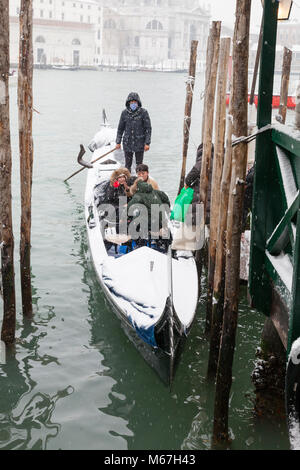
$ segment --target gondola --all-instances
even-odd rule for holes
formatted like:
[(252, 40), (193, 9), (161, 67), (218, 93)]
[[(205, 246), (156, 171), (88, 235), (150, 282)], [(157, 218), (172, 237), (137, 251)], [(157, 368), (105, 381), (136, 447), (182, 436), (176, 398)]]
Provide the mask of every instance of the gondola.
[(124, 166), (124, 155), (122, 149), (115, 150), (116, 129), (111, 128), (104, 116), (104, 124), (89, 145), (93, 161), (106, 154), (92, 165), (84, 161), (81, 154), (78, 159), (79, 163), (88, 166), (85, 195), (85, 218), (90, 252), (98, 280), (106, 298), (120, 321), (124, 331), (149, 365), (154, 369), (165, 384), (171, 385), (187, 337), (191, 329), (195, 316), (198, 300), (198, 275), (193, 252), (188, 250), (173, 250), (170, 243), (157, 240), (150, 241), (141, 246), (120, 234), (113, 232), (114, 227), (110, 227), (102, 207), (97, 204), (97, 194), (102, 185), (109, 180), (111, 173), (116, 169)]

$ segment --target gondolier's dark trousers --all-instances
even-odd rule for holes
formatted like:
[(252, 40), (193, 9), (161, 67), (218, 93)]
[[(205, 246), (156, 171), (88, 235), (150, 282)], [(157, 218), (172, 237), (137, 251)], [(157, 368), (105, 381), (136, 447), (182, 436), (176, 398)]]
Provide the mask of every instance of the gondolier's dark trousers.
[(125, 166), (131, 173), (131, 168), (133, 159), (133, 155), (135, 154), (136, 166), (142, 163), (143, 163), (143, 161), (144, 151), (134, 152), (126, 152), (125, 150)]

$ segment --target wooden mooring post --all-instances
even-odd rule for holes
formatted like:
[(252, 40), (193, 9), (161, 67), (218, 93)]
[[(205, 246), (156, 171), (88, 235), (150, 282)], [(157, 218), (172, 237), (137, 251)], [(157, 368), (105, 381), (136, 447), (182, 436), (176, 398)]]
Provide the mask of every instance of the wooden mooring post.
[(215, 103), (215, 96), (216, 84), (218, 65), (220, 41), (221, 23), (220, 21), (213, 21), (210, 33), (211, 37), (208, 42), (210, 49), (207, 54), (208, 62), (207, 80), (205, 92), (206, 95), (205, 100), (205, 106), (203, 110), (203, 150), (201, 170), (200, 181), (200, 199), (204, 206), (204, 214), (206, 214), (207, 197), (208, 193), (209, 179), (209, 173), (211, 164), (212, 152), (213, 127)]
[(229, 191), (231, 178), (232, 156), (232, 118), (230, 114), (227, 120), (227, 138), (221, 185), (221, 194), (222, 194), (220, 206), (216, 256), (213, 291), (212, 320), (211, 326), (210, 347), (208, 365), (207, 378), (211, 380), (215, 379), (217, 368), (223, 319), (225, 280), (226, 250), (226, 235), (228, 212)]
[(32, 125), (33, 103), (32, 87), (33, 69), (32, 23), (32, 0), (21, 0), (20, 15), (20, 40), (19, 59), (18, 82), (19, 131), (20, 167), (21, 201), (21, 219), (20, 242), (20, 263), (21, 279), (22, 301), (23, 314), (26, 316), (32, 316), (31, 263), (31, 204), (32, 182), (33, 154)]
[(0, 233), (1, 265), (3, 300), (3, 319), (1, 333), (1, 340), (7, 345), (11, 345), (15, 339), (16, 312), (15, 299), (14, 260), (14, 242), (12, 220), (11, 172), (12, 164), (10, 133), (9, 102), (9, 0), (0, 0), (0, 202)]
[(292, 57), (292, 51), (286, 47), (284, 47), (283, 61), (282, 68), (281, 84), (280, 97), (280, 104), (278, 113), (277, 120), (283, 124), (285, 124), (286, 118), (287, 107), (288, 93), (290, 74)]
[[(211, 28), (210, 37), (208, 41), (206, 81), (205, 88), (205, 98), (204, 102), (202, 132), (203, 130), (203, 150), (201, 166), (200, 183), (200, 200), (204, 206), (204, 216), (206, 220), (207, 206), (207, 202), (209, 187), (209, 174), (211, 170), (213, 130), (215, 103), (215, 93), (218, 67), (220, 43), (221, 21), (214, 21)], [(206, 318), (205, 332), (209, 334), (211, 326), (211, 313), (209, 313)], [(208, 298), (208, 303), (211, 302)]]
[(188, 150), (190, 131), (191, 121), (191, 117), (193, 98), (195, 77), (196, 71), (196, 67), (197, 51), (198, 41), (193, 40), (191, 43), (190, 59), (189, 68), (189, 74), (186, 85), (186, 95), (185, 110), (183, 132), (183, 145), (182, 162), (182, 166), (178, 194), (180, 193), (184, 185), (184, 181), (186, 172), (186, 162)]
[[(231, 180), (227, 226), (226, 249), (226, 267), (223, 324), (217, 373), (214, 418), (213, 442), (228, 440), (228, 419), (229, 399), (232, 380), (232, 369), (237, 325), (240, 275), (240, 256), (241, 228), (245, 177), (247, 164), (247, 144), (243, 142), (234, 147), (233, 151)], [(236, 18), (233, 43), (232, 101), (233, 134), (237, 137), (247, 135), (248, 78), (249, 32), (251, 4), (251, 0), (238, 0), (236, 4)]]
[(210, 74), (211, 57), (212, 45), (212, 29), (210, 26), (209, 32), (208, 39), (207, 37), (206, 51), (205, 72), (205, 77), (204, 90), (202, 93), (203, 102), (202, 119), (201, 140), (202, 144), (203, 143), (204, 133), (205, 119), (206, 107), (207, 95), (208, 81)]
[[(231, 98), (230, 103), (229, 112), (227, 118), (227, 134), (224, 163), (223, 164), (224, 141), (225, 122), (220, 124), (221, 130), (221, 138), (219, 144), (215, 144), (215, 157), (222, 162), (221, 175), (221, 182), (218, 177), (217, 180), (212, 186), (214, 190), (219, 192), (219, 196), (212, 205), (211, 218), (210, 226), (215, 225), (216, 239), (214, 249), (214, 271), (212, 275), (212, 289), (211, 322), (210, 347), (208, 364), (207, 379), (215, 379), (217, 368), (221, 332), (222, 326), (225, 276), (226, 242), (225, 237), (226, 233), (229, 191), (231, 173), (232, 151), (232, 127), (231, 104)], [(226, 42), (224, 62), (228, 64), (230, 45), (230, 39), (226, 38)], [(222, 121), (225, 120), (226, 112), (224, 116), (222, 111)]]
[(259, 37), (256, 54), (254, 68), (253, 72), (253, 76), (250, 94), (249, 104), (252, 105), (254, 104), (255, 91), (259, 66), (261, 51), (262, 43), (263, 25), (263, 21), (261, 21), (261, 23)]
[(221, 41), (219, 58), (218, 79), (215, 124), (214, 152), (211, 189), (210, 218), (210, 226), (208, 260), (207, 293), (207, 300), (206, 309), (207, 311), (206, 318), (210, 320), (212, 316), (213, 296), (213, 287), (218, 229), (219, 223), (219, 210), (222, 195), (220, 191), (223, 167), (226, 120), (226, 103), (227, 83), (228, 67), (231, 39), (229, 38), (223, 38)]

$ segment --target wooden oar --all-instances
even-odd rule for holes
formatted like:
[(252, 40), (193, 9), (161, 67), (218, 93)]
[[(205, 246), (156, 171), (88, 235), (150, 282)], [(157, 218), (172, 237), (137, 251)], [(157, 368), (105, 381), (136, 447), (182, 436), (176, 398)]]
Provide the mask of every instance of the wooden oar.
[[(108, 155), (114, 151), (117, 150), (117, 147), (116, 147), (111, 150), (103, 155), (102, 155), (96, 159), (90, 162), (92, 164)], [(67, 181), (74, 176), (86, 168), (87, 167), (82, 167), (71, 175), (66, 179), (63, 181), (65, 182)], [(78, 158), (80, 157), (81, 158), (85, 152), (84, 146), (81, 143), (80, 148), (80, 150)]]

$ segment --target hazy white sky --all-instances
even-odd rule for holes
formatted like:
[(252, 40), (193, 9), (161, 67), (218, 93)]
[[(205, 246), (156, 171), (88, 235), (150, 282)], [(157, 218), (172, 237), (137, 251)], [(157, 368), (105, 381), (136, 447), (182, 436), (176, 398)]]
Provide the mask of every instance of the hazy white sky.
[[(219, 20), (229, 25), (234, 25), (236, 4), (236, 0), (210, 0), (211, 8), (212, 20)], [(251, 15), (251, 26), (260, 26), (261, 15), (262, 11), (261, 0), (252, 0)], [(300, 22), (300, 0), (298, 0), (293, 2), (290, 19), (296, 19)]]

